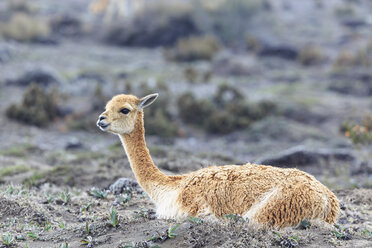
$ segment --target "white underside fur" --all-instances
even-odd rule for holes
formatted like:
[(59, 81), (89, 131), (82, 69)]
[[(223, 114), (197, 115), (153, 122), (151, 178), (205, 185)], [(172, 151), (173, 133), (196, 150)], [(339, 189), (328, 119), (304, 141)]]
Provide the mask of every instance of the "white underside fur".
[(186, 212), (182, 211), (177, 199), (180, 193), (176, 190), (169, 189), (163, 188), (164, 189), (160, 189), (154, 190), (154, 191), (151, 197), (154, 201), (156, 205), (156, 210), (157, 216), (158, 218), (167, 219), (182, 219), (187, 217), (188, 215)]
[(269, 191), (264, 194), (259, 202), (253, 204), (249, 210), (244, 214), (243, 213), (243, 218), (248, 219), (253, 222), (254, 222), (254, 218), (257, 213), (271, 200), (272, 196), (273, 196), (277, 193), (278, 189), (279, 188), (273, 188), (273, 189)]

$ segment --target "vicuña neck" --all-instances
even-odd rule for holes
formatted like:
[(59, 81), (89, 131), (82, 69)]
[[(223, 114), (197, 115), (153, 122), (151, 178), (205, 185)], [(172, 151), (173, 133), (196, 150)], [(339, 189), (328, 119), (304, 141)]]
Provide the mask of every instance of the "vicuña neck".
[(137, 180), (142, 188), (152, 197), (152, 190), (158, 186), (167, 185), (168, 180), (168, 176), (162, 173), (155, 165), (151, 157), (145, 141), (145, 132), (143, 124), (143, 111), (139, 111), (138, 114), (135, 126), (133, 131), (129, 134), (125, 134), (119, 135), (131, 165), (132, 169)]

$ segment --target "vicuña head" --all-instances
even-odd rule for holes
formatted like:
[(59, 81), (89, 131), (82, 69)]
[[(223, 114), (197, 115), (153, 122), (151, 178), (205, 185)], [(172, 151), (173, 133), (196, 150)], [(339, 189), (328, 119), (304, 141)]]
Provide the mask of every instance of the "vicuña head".
[(152, 94), (141, 98), (131, 95), (122, 94), (114, 97), (107, 103), (105, 112), (101, 114), (97, 123), (100, 129), (119, 135), (129, 160), (136, 179), (157, 206), (157, 214), (159, 218), (185, 218), (189, 216), (196, 216), (200, 217), (210, 215), (221, 218), (229, 214), (239, 214), (251, 222), (267, 226), (281, 227), (297, 225), (303, 220), (321, 219), (328, 223), (334, 223), (339, 213), (339, 205), (337, 197), (325, 186), (312, 176), (296, 169), (287, 169), (254, 164), (213, 166), (186, 174), (174, 176), (165, 175), (155, 165), (146, 146), (143, 122), (143, 108), (148, 106), (156, 100), (159, 94)]
[(147, 96), (140, 99), (135, 96), (131, 95), (118, 95), (112, 98), (107, 104), (104, 112), (99, 116), (99, 120), (97, 121), (97, 125), (102, 131), (106, 131), (111, 132), (115, 134), (127, 134), (133, 131), (138, 117), (143, 108), (147, 107), (155, 101), (159, 94), (155, 93)]

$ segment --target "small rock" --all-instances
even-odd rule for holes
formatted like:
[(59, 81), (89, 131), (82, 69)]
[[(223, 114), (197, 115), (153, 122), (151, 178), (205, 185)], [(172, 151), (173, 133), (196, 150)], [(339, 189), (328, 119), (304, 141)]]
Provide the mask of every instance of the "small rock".
[(76, 138), (71, 138), (73, 139), (69, 140), (65, 146), (66, 151), (67, 150), (74, 149), (79, 149), (83, 147), (83, 144)]
[(257, 160), (257, 163), (261, 164), (272, 165), (282, 167), (288, 167), (307, 166), (311, 165), (318, 164), (323, 161), (329, 161), (333, 159), (336, 160), (353, 162), (356, 158), (351, 153), (343, 149), (322, 149), (312, 150), (308, 149), (303, 146), (298, 146), (287, 150), (274, 156), (269, 157)]
[(113, 194), (117, 195), (123, 192), (123, 190), (132, 191), (137, 190), (138, 186), (139, 186), (137, 182), (131, 179), (127, 178), (119, 178), (116, 182), (109, 187), (109, 190), (114, 193)]
[(276, 57), (289, 60), (296, 60), (298, 56), (299, 53), (297, 49), (291, 46), (287, 45), (271, 45), (265, 44), (260, 50), (258, 54), (259, 56), (264, 57)]
[(63, 205), (64, 203), (64, 201), (60, 199), (56, 199), (55, 202), (57, 205)]

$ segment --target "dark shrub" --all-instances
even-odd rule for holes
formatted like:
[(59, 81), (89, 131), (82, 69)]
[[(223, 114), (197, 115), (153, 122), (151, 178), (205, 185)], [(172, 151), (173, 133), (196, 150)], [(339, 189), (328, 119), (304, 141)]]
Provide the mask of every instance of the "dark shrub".
[(56, 91), (48, 92), (36, 85), (32, 83), (29, 87), (24, 94), (22, 104), (18, 105), (11, 105), (7, 108), (6, 113), (7, 117), (11, 118), (23, 123), (31, 125), (40, 126), (45, 126), (55, 119), (59, 114), (59, 109), (57, 105), (57, 95)]
[(256, 103), (246, 101), (243, 95), (236, 88), (222, 83), (218, 89), (215, 95), (208, 99), (196, 99), (192, 93), (186, 93), (180, 96), (178, 100), (178, 108), (180, 117), (184, 122), (200, 126), (208, 132), (222, 134), (249, 127), (250, 124), (267, 116), (276, 112), (276, 106), (273, 102), (263, 101)]

